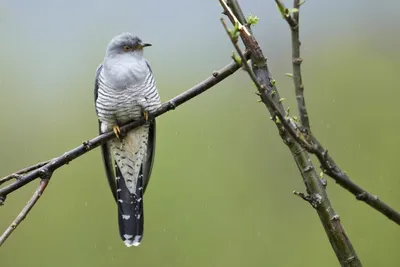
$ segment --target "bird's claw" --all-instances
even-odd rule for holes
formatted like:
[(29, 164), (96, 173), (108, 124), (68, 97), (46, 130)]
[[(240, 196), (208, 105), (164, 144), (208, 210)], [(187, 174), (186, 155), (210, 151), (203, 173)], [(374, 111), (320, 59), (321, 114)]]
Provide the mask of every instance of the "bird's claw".
[(149, 112), (147, 111), (143, 111), (143, 113), (146, 123), (148, 120)]
[(121, 133), (120, 129), (118, 125), (116, 125), (113, 127), (113, 131), (117, 138), (120, 139), (121, 139)]

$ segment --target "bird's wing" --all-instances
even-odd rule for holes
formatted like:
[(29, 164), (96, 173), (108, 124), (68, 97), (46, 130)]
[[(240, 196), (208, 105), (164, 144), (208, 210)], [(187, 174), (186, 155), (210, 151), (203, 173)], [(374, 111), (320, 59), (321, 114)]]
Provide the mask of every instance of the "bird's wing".
[(156, 123), (155, 119), (154, 119), (149, 122), (149, 133), (148, 140), (146, 157), (142, 164), (141, 174), (142, 173), (143, 173), (143, 177), (144, 191), (145, 192), (150, 179), (151, 174), (155, 155), (156, 137)]
[[(115, 201), (117, 201), (116, 189), (115, 175), (113, 171), (113, 168), (111, 155), (109, 145), (110, 144), (106, 143), (102, 145), (101, 146), (102, 158), (104, 167), (105, 169), (107, 180)], [(100, 64), (96, 71), (96, 75), (94, 89), (94, 94), (95, 104), (96, 106), (96, 102), (98, 95), (98, 90), (99, 86), (98, 82), (98, 78), (103, 66), (104, 65)], [(99, 119), (98, 123), (99, 127), (99, 134), (101, 134), (101, 123)], [(97, 110), (96, 108), (96, 112), (97, 114)]]
[[(149, 182), (152, 170), (155, 155), (156, 137), (156, 123), (155, 119), (154, 119), (149, 122), (149, 133), (147, 151), (146, 157), (144, 161), (143, 162), (142, 170), (141, 171), (143, 174), (144, 182), (143, 180), (144, 188), (144, 193), (146, 189)], [(147, 60), (145, 60), (146, 63), (151, 73), (152, 72), (153, 72)]]

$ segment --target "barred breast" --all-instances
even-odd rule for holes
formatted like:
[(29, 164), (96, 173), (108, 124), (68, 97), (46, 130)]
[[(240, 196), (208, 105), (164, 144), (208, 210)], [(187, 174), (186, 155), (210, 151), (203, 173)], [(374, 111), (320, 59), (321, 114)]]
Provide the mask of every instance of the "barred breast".
[(160, 98), (156, 86), (153, 74), (150, 70), (142, 83), (133, 85), (127, 85), (126, 89), (120, 90), (121, 89), (116, 89), (109, 83), (107, 81), (102, 70), (99, 75), (98, 80), (98, 96), (96, 102), (96, 107), (100, 121), (107, 126), (107, 130), (110, 130), (113, 125), (122, 124), (128, 121), (138, 119), (143, 116), (143, 111), (146, 110), (153, 113), (161, 104)]

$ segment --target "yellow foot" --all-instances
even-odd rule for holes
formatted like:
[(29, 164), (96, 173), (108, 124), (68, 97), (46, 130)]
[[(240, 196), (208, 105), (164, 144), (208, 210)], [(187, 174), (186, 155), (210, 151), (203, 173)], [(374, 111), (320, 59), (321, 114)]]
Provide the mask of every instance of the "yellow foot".
[(118, 125), (116, 125), (113, 127), (113, 131), (117, 138), (120, 139), (121, 139), (120, 133), (120, 129)]
[(149, 115), (148, 111), (143, 111), (143, 113), (146, 123), (148, 120), (148, 115)]

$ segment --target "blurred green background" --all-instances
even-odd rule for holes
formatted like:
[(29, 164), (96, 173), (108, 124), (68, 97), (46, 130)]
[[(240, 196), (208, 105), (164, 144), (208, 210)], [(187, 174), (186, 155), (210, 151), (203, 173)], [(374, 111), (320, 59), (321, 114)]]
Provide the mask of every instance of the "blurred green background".
[[(257, 102), (255, 90), (245, 72), (240, 71), (211, 90), (158, 119), (158, 142), (154, 171), (145, 199), (145, 238), (139, 248), (126, 248), (118, 235), (116, 206), (108, 189), (98, 149), (78, 159), (55, 173), (46, 192), (30, 214), (0, 250), (0, 267), (35, 266), (277, 266), (339, 266), (314, 209), (292, 194), (293, 190), (305, 191), (304, 185), (288, 150), (281, 141), (265, 107)], [(232, 47), (219, 21), (221, 9), (217, 1), (54, 1), (0, 0), (0, 143), (0, 176), (37, 162), (57, 156), (97, 134), (97, 122), (93, 100), (93, 84), (95, 69), (102, 60), (107, 43), (115, 35), (123, 31), (133, 32), (154, 45), (145, 52), (156, 75), (160, 96), (165, 101), (199, 82), (230, 61)], [(307, 103), (314, 132), (340, 165), (355, 181), (394, 207), (400, 209), (398, 168), (399, 132), (398, 100), (400, 96), (398, 79), (400, 66), (398, 13), (400, 1), (332, 1), (306, 1), (301, 12), (301, 32), (304, 79)], [(328, 193), (364, 266), (400, 266), (400, 232), (398, 226), (353, 197), (328, 178)], [(290, 33), (285, 21), (281, 18), (272, 0), (242, 1), (245, 13), (260, 16), (260, 21), (254, 30), (265, 53), (286, 105), (296, 110), (292, 82), (283, 74), (291, 71)], [(9, 196), (5, 206), (0, 208), (0, 231), (4, 230), (24, 206), (38, 183), (34, 183)]]

